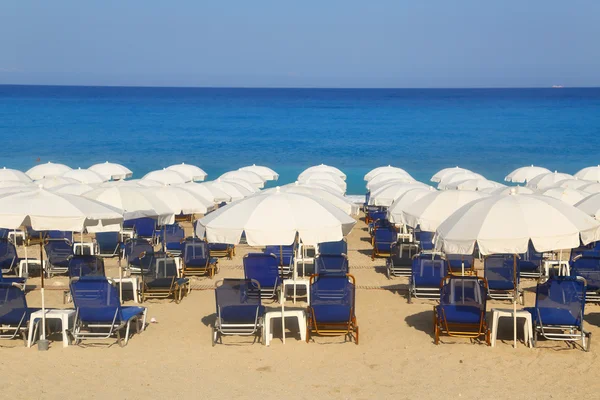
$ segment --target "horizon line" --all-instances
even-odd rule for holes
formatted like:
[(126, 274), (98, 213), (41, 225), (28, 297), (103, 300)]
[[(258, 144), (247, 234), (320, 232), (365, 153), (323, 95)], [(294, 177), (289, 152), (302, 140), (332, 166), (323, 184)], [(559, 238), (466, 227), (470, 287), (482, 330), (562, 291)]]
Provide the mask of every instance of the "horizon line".
[(54, 87), (109, 88), (122, 88), (167, 89), (252, 89), (275, 90), (283, 89), (304, 90), (313, 90), (317, 89), (330, 90), (455, 90), (460, 89), (479, 90), (502, 89), (598, 89), (600, 86), (565, 86), (561, 85), (557, 86), (469, 86), (462, 87), (458, 86), (432, 87), (337, 87), (315, 86), (303, 86), (299, 87), (289, 86), (172, 86), (150, 85), (96, 85), (92, 84), (88, 85), (70, 84), (41, 84), (19, 83), (0, 83), (0, 87), (11, 86), (42, 87)]

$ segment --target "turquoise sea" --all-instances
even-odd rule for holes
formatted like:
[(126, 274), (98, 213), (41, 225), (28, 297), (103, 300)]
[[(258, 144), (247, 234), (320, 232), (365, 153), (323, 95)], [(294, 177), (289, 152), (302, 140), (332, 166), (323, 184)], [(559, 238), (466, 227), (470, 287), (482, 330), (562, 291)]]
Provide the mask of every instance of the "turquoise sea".
[(515, 167), (534, 164), (572, 174), (584, 166), (600, 164), (600, 88), (522, 89), (256, 89), (20, 86), (0, 85), (0, 139), (2, 143), (0, 165), (25, 170), (40, 162), (54, 161), (82, 168), (108, 160), (124, 164), (134, 171), (134, 177), (141, 177), (151, 170), (182, 162), (199, 165), (214, 179), (227, 170), (255, 163), (269, 166), (280, 173), (280, 183), (292, 182), (305, 167), (323, 163), (336, 166), (347, 174), (348, 194), (365, 193), (363, 175), (374, 167), (390, 164), (404, 168), (419, 180), (426, 181), (440, 168), (459, 165), (481, 173), (490, 179), (500, 180)]

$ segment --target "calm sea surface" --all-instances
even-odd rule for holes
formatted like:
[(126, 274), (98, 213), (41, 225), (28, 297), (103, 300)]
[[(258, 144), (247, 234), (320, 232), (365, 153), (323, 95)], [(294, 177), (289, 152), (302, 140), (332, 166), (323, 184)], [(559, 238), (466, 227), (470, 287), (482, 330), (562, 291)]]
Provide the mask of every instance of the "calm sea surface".
[(416, 178), (426, 182), (439, 168), (460, 165), (499, 181), (514, 168), (532, 163), (572, 174), (584, 166), (600, 164), (600, 89), (448, 89), (434, 90), (400, 89), (381, 90), (345, 89), (245, 89), (64, 87), (42, 86), (0, 86), (0, 165), (25, 170), (36, 164), (36, 160), (59, 162), (82, 168), (108, 160), (125, 164), (139, 177), (152, 170), (183, 162), (202, 166), (212, 180), (228, 170), (255, 163), (271, 167), (280, 173), (280, 183), (292, 182), (305, 167), (322, 163), (337, 166), (348, 175), (348, 194), (364, 193), (363, 175), (374, 167), (390, 164), (404, 168)]

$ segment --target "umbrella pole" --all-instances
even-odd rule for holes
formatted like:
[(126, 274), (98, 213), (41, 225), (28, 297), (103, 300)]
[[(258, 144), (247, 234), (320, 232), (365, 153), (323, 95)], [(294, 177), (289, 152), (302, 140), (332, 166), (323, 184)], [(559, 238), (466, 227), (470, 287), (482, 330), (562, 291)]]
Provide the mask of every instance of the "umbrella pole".
[(518, 293), (517, 272), (517, 257), (515, 253), (513, 256), (513, 274), (515, 289), (515, 293), (513, 301), (513, 335), (514, 343), (513, 345), (516, 350), (517, 347), (517, 312), (516, 305), (518, 297)]
[(41, 273), (41, 293), (42, 315), (42, 328), (40, 341), (44, 341), (46, 338), (46, 323), (45, 300), (44, 286), (45, 280), (44, 278), (45, 272), (43, 254), (43, 245), (42, 234), (41, 231), (39, 235), (40, 239), (40, 251)]

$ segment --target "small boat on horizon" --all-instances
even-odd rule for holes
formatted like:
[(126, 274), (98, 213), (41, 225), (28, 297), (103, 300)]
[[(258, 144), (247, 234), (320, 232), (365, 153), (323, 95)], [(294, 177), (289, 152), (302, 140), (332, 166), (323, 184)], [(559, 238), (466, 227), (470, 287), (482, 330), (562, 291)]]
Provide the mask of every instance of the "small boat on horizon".
[(562, 88), (565, 86), (561, 85), (552, 85), (552, 88)]

